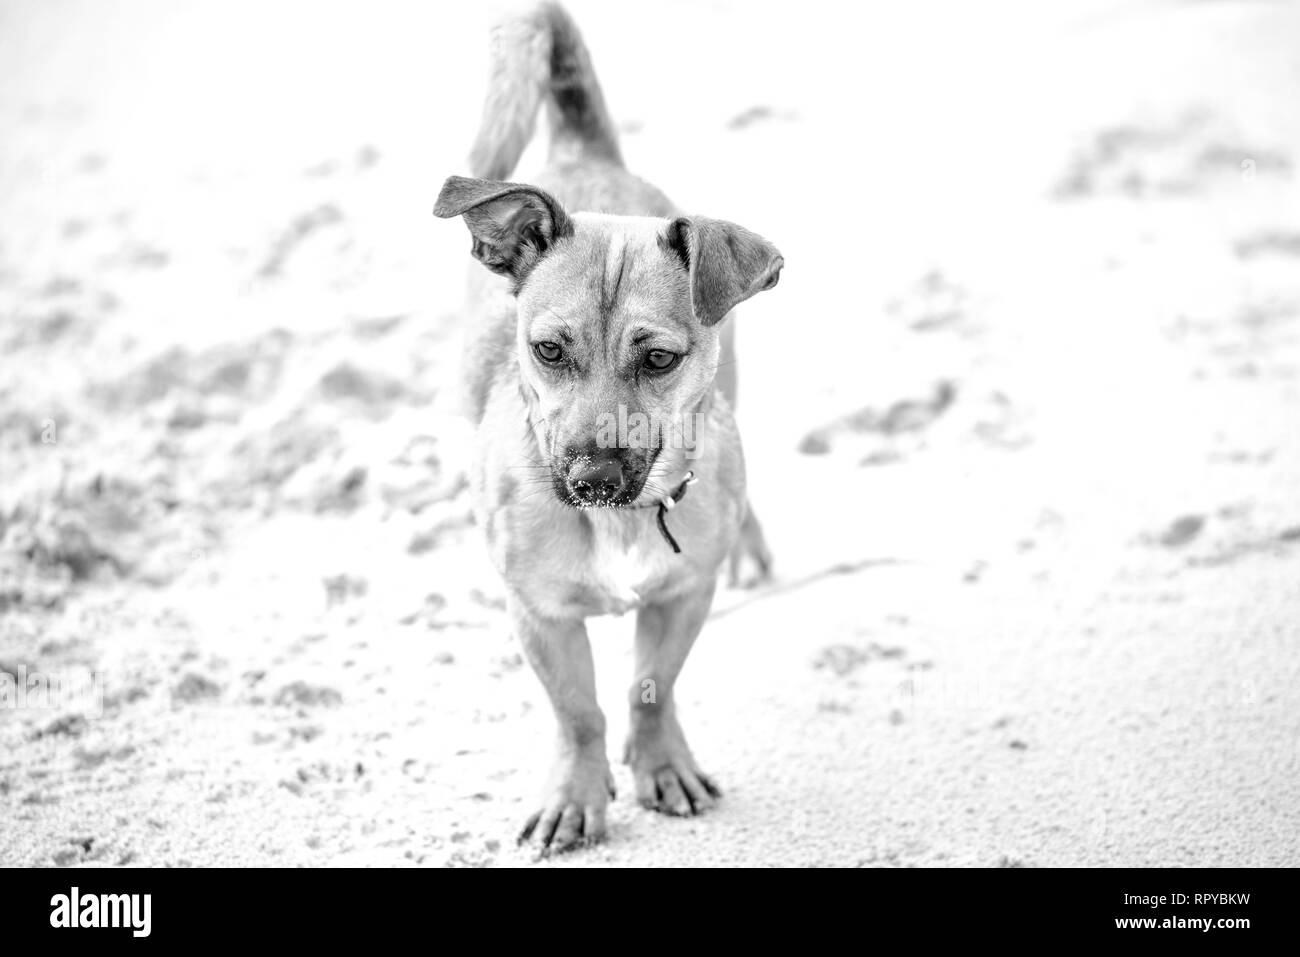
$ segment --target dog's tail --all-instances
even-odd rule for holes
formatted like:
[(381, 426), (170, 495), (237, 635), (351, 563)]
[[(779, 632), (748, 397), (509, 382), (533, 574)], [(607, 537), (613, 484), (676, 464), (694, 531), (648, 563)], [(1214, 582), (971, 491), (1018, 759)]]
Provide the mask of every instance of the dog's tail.
[(485, 179), (508, 179), (534, 132), (535, 117), (544, 97), (548, 103), (552, 157), (568, 151), (622, 163), (615, 130), (607, 112), (589, 54), (573, 19), (558, 3), (547, 0), (526, 11), (512, 13), (495, 22), (491, 36), (489, 83), (480, 126), (470, 157), (471, 175)]

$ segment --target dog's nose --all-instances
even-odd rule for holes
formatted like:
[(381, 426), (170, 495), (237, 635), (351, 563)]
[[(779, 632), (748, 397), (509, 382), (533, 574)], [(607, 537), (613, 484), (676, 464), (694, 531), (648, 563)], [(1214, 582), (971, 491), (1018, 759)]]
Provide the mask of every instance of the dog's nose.
[(596, 460), (581, 460), (572, 466), (569, 473), (569, 486), (576, 499), (588, 504), (604, 504), (612, 501), (624, 487), (625, 481), (621, 462), (611, 459), (598, 459)]

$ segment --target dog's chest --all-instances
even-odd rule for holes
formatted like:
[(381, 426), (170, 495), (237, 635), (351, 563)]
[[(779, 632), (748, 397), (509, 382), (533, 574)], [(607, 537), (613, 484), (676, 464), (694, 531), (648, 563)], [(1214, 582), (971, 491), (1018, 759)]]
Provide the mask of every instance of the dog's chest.
[(673, 569), (670, 559), (674, 557), (669, 546), (654, 531), (653, 521), (644, 511), (630, 516), (593, 513), (589, 551), (582, 583), (576, 594), (597, 613), (621, 614), (659, 596)]

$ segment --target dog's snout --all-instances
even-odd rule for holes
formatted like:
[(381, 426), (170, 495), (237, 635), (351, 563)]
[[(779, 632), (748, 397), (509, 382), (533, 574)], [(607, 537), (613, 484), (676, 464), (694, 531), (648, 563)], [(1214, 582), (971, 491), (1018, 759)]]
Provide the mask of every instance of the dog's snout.
[(579, 459), (569, 468), (568, 483), (573, 496), (585, 504), (607, 504), (613, 501), (625, 487), (626, 479), (622, 463), (614, 459)]

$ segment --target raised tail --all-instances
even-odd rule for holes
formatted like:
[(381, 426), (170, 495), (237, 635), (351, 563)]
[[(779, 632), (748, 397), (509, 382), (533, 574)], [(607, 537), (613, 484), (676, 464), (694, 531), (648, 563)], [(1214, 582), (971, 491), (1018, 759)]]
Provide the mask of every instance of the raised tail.
[(480, 126), (470, 157), (471, 175), (484, 179), (503, 180), (510, 177), (533, 134), (536, 115), (543, 98), (547, 103), (550, 126), (552, 158), (567, 153), (599, 157), (622, 165), (616, 133), (605, 106), (603, 96), (586, 47), (573, 19), (557, 2), (541, 2), (525, 12), (512, 13), (494, 24), (491, 35), (489, 82)]

